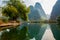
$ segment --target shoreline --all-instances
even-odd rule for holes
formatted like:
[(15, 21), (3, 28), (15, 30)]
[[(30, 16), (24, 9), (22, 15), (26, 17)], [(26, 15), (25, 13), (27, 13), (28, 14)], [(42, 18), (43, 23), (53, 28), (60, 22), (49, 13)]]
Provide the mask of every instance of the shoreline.
[(0, 27), (7, 26), (16, 26), (21, 24), (19, 23), (15, 22), (17, 23), (4, 23), (0, 24)]
[(12, 22), (14, 23), (8, 22), (10, 23), (4, 23), (0, 24), (0, 31), (5, 30), (3, 29), (15, 28), (20, 25), (20, 21), (19, 23), (17, 22)]

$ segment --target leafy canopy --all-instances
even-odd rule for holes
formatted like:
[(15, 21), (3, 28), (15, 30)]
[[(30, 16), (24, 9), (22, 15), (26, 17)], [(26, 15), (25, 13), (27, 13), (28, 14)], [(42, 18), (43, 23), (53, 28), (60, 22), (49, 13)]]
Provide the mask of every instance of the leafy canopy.
[(15, 19), (20, 18), (26, 21), (28, 16), (27, 15), (28, 11), (29, 13), (29, 6), (27, 9), (26, 5), (25, 5), (20, 1), (22, 0), (10, 0), (6, 3), (7, 5), (3, 8), (2, 12), (4, 17), (5, 16), (6, 16), (10, 18), (10, 20), (17, 20)]

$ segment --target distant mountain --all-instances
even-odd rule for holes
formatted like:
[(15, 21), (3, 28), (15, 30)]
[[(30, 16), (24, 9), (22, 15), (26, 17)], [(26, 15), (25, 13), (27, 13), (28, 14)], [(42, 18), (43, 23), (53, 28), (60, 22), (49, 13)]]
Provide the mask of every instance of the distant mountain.
[(38, 10), (41, 17), (41, 19), (47, 20), (46, 19), (47, 17), (40, 3), (37, 2), (35, 5), (35, 8)]
[(46, 20), (46, 15), (40, 3), (37, 2), (34, 7), (32, 6), (30, 6), (30, 9), (29, 20), (41, 20), (39, 19), (43, 20), (42, 19), (45, 20)]
[(56, 20), (57, 17), (60, 16), (60, 0), (58, 0), (54, 6), (50, 17), (51, 20)]
[(36, 9), (32, 6), (30, 6), (30, 12), (28, 16), (29, 16), (29, 20), (40, 20), (40, 15), (37, 9)]

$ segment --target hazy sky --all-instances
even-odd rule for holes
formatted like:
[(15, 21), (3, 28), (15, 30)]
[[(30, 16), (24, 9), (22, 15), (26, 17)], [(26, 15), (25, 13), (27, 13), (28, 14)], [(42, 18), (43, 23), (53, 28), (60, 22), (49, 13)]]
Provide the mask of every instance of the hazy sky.
[(1, 7), (2, 0), (0, 0), (0, 5)]
[[(55, 4), (57, 0), (23, 0), (27, 6), (33, 5), (34, 6), (36, 2), (42, 3), (41, 4), (46, 14), (50, 14), (54, 5)], [(0, 0), (0, 7), (2, 4), (2, 0)]]
[(24, 0), (24, 1), (27, 6), (32, 5), (34, 6), (36, 2), (42, 3), (41, 4), (46, 14), (50, 14), (54, 5), (55, 4), (57, 0)]

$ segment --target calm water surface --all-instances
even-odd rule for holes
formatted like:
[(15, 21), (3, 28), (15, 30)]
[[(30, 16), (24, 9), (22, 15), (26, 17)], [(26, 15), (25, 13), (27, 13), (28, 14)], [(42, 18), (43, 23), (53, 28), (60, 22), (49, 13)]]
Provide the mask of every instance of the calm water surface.
[(23, 23), (23, 24), (19, 26), (16, 28), (12, 28), (4, 30), (0, 32), (0, 40), (60, 40), (60, 25), (54, 24), (47, 24), (35, 23)]

